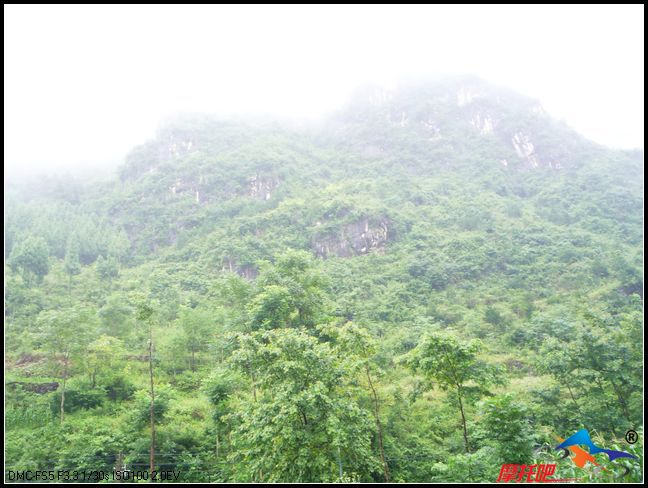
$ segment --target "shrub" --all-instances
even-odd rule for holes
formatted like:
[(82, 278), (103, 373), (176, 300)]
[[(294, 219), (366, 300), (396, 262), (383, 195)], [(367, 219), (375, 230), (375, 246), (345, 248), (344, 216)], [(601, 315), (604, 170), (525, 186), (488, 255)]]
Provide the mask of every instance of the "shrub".
[[(65, 411), (69, 413), (82, 409), (87, 409), (94, 408), (102, 404), (105, 397), (105, 392), (100, 389), (80, 389), (67, 389), (65, 393)], [(58, 414), (60, 410), (61, 397), (62, 393), (60, 390), (52, 394), (50, 405), (51, 409), (54, 414)]]

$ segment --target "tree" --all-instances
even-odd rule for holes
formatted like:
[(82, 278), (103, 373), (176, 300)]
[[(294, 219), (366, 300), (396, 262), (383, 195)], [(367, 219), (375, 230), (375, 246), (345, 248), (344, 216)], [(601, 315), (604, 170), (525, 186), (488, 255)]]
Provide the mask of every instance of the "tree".
[(253, 329), (273, 329), (290, 326), (296, 317), (296, 312), (295, 297), (291, 295), (289, 290), (285, 287), (277, 285), (265, 285), (261, 292), (256, 295), (250, 304), (250, 314)]
[(503, 394), (484, 401), (480, 406), (482, 415), (478, 429), (480, 435), (484, 440), (486, 444), (492, 446), (504, 463), (526, 464), (531, 462), (533, 454), (534, 437), (529, 412), (525, 405), (510, 394)]
[(477, 355), (481, 348), (481, 343), (475, 340), (465, 345), (452, 335), (439, 333), (432, 333), (425, 336), (413, 351), (407, 354), (405, 358), (406, 363), (412, 370), (422, 372), (426, 378), (437, 383), (442, 390), (452, 390), (461, 415), (461, 420), (465, 449), (466, 453), (470, 452), (465, 407), (467, 401), (473, 401), (488, 392), (487, 387), (500, 381), (497, 369), (478, 359)]
[(380, 415), (380, 403), (374, 380), (372, 376), (372, 371), (375, 375), (375, 364), (372, 360), (376, 353), (376, 347), (375, 342), (371, 337), (366, 329), (357, 326), (351, 322), (349, 322), (341, 327), (337, 327), (333, 326), (323, 329), (324, 333), (333, 337), (339, 349), (344, 357), (352, 357), (354, 367), (358, 368), (365, 376), (373, 407), (373, 412), (378, 440), (379, 451), (382, 465), (385, 482), (390, 482), (390, 473), (384, 449), (383, 434), (383, 430)]
[(62, 384), (60, 404), (60, 423), (64, 423), (65, 413), (65, 395), (67, 380), (70, 373), (71, 361), (73, 357), (81, 356), (85, 351), (93, 330), (96, 326), (94, 313), (90, 309), (79, 306), (75, 306), (67, 309), (43, 311), (39, 314), (38, 321), (39, 334), (43, 345), (43, 349), (48, 353), (50, 361), (54, 364), (62, 379)]
[(107, 375), (115, 370), (121, 363), (121, 356), (124, 350), (124, 346), (122, 341), (114, 337), (102, 335), (88, 345), (85, 357), (85, 363), (87, 372), (90, 377), (92, 389), (96, 387), (97, 374), (103, 373)]
[(98, 314), (101, 322), (101, 333), (113, 336), (118, 336), (127, 337), (135, 331), (134, 309), (128, 302), (125, 296), (121, 294), (115, 293), (107, 297), (106, 302), (99, 310)]
[(179, 320), (182, 326), (184, 333), (184, 341), (191, 356), (190, 366), (192, 371), (196, 371), (196, 363), (195, 356), (197, 352), (205, 351), (210, 339), (210, 333), (213, 329), (212, 322), (212, 315), (206, 310), (196, 308), (182, 307), (179, 314)]
[(221, 371), (214, 371), (206, 380), (203, 385), (203, 390), (206, 394), (213, 408), (213, 412), (212, 417), (216, 427), (216, 456), (220, 456), (221, 444), (221, 435), (231, 429), (227, 421), (227, 416), (231, 411), (230, 400), (233, 394), (236, 390), (236, 383), (232, 375)]
[(119, 276), (119, 264), (117, 259), (111, 256), (105, 258), (100, 254), (96, 262), (96, 270), (99, 277), (107, 282), (108, 280), (109, 288), (112, 283), (112, 279), (113, 280)]
[(565, 344), (565, 342), (553, 337), (549, 337), (544, 342), (541, 347), (537, 362), (537, 366), (539, 371), (550, 375), (562, 386), (566, 388), (569, 394), (569, 397), (585, 428), (588, 427), (586, 418), (577, 399), (577, 392), (576, 388), (581, 384), (580, 376), (577, 371), (579, 367), (579, 355), (571, 343)]
[(123, 229), (119, 229), (118, 231), (113, 234), (109, 242), (107, 252), (108, 250), (108, 258), (112, 257), (117, 260), (118, 263), (122, 263), (123, 258), (125, 257), (131, 245), (130, 241), (127, 236)]
[(43, 278), (49, 272), (49, 248), (46, 241), (41, 237), (34, 236), (30, 235), (14, 247), (8, 260), (8, 263), (14, 272), (20, 270), (26, 283), (30, 284), (34, 281), (41, 282)]
[(484, 320), (489, 323), (493, 325), (500, 325), (504, 322), (504, 318), (498, 310), (491, 306), (486, 308), (484, 315)]
[(641, 321), (636, 314), (624, 314), (616, 317), (593, 309), (584, 312), (580, 325), (571, 339), (569, 347), (572, 369), (577, 370), (587, 384), (598, 390), (598, 394), (587, 395), (597, 400), (588, 402), (593, 405), (601, 401), (604, 405), (599, 414), (607, 418), (600, 418), (596, 423), (607, 423), (614, 435), (628, 424), (637, 427), (641, 421), (640, 406), (636, 405), (632, 411), (628, 399), (636, 397), (636, 393), (641, 391), (643, 383), (641, 369), (643, 362), (641, 351)]
[(150, 388), (149, 392), (150, 396), (150, 428), (151, 432), (150, 453), (150, 472), (154, 472), (155, 462), (155, 448), (156, 442), (155, 419), (155, 396), (153, 366), (153, 315), (155, 311), (150, 301), (140, 296), (136, 296), (136, 320), (145, 327), (148, 333), (148, 355)]
[(633, 427), (639, 426), (637, 422), (641, 422), (641, 415), (631, 413), (629, 407), (627, 399), (630, 393), (640, 389), (642, 383), (641, 366), (643, 362), (641, 354), (641, 340), (639, 335), (642, 328), (640, 320), (626, 320), (633, 315), (627, 314), (621, 319), (596, 313), (590, 309), (585, 315), (585, 325), (579, 330), (580, 335), (579, 339), (581, 356), (583, 367), (599, 373), (601, 381), (607, 381), (616, 399), (620, 413)]
[(251, 380), (251, 364), (259, 390), (256, 401), (245, 401), (234, 415), (234, 419), (238, 424), (232, 435), (234, 451), (230, 457), (242, 480), (273, 482), (277, 481), (322, 482), (339, 479), (345, 473), (355, 473), (365, 479), (373, 470), (375, 465), (372, 461), (370, 442), (371, 431), (368, 416), (344, 391), (349, 378), (329, 345), (320, 343), (303, 329), (280, 329), (256, 332), (240, 337), (240, 347), (232, 356), (232, 364)]
[(326, 298), (325, 293), (326, 281), (310, 255), (302, 251), (288, 251), (278, 257), (275, 264), (263, 263), (260, 274), (257, 280), (258, 286), (258, 292), (251, 302), (249, 308), (249, 312), (252, 329), (269, 329), (281, 327), (313, 327), (321, 321), (325, 320), (325, 313)]
[(70, 235), (67, 243), (64, 261), (64, 268), (69, 277), (68, 288), (69, 294), (71, 291), (72, 277), (80, 273), (81, 271), (81, 266), (79, 258), (79, 241), (76, 232)]

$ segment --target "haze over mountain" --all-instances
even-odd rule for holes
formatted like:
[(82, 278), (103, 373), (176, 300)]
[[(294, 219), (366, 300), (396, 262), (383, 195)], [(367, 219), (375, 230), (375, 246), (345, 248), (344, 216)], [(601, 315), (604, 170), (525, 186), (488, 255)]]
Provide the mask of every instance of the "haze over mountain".
[(87, 7), (5, 5), (5, 166), (7, 175), (68, 172), (119, 164), (132, 146), (152, 136), (161, 120), (178, 112), (205, 112), (227, 117), (266, 113), (276, 118), (318, 119), (340, 109), (354, 87), (368, 81), (384, 84), (396, 84), (404, 77), (419, 77), (434, 73), (474, 74), (540, 99), (548, 112), (600, 144), (629, 149), (643, 146), (643, 17), (641, 5), (590, 6), (484, 6), (380, 5), (367, 10), (364, 6), (261, 6), (251, 9), (241, 6), (161, 6), (153, 12), (146, 6)]
[[(609, 149), (586, 139), (545, 112), (537, 101), (471, 76), (412, 83), (393, 90), (370, 86), (358, 91), (348, 106), (320, 123), (303, 126), (192, 114), (171, 119), (151, 140), (133, 148), (115, 175), (100, 182), (60, 177), (8, 185), (5, 199), (7, 430), (8, 469), (94, 466), (112, 472), (117, 464), (163, 466), (184, 473), (183, 481), (330, 481), (341, 479), (425, 481), (495, 480), (501, 463), (542, 461), (535, 447), (555, 440), (542, 434), (595, 426), (608, 445), (630, 426), (642, 430), (643, 153)], [(146, 422), (154, 383), (156, 440)], [(516, 431), (515, 442), (492, 433)], [(187, 462), (201, 469), (186, 473)], [(632, 464), (633, 480), (642, 476)], [(445, 380), (459, 373), (458, 384)], [(43, 450), (32, 448), (36, 436)], [(453, 356), (447, 363), (439, 351)]]
[[(579, 133), (532, 97), (472, 75), (414, 77), (397, 83), (363, 85), (353, 92), (345, 106), (318, 117), (276, 116), (269, 110), (255, 116), (191, 109), (165, 117), (156, 133), (147, 138), (137, 111), (124, 111), (122, 131), (137, 141), (115, 168), (90, 162), (111, 160), (125, 139), (92, 123), (97, 110), (114, 114), (114, 93), (93, 96), (78, 148), (64, 138), (37, 136), (58, 115), (51, 110), (24, 147), (57, 158), (69, 147), (71, 161), (99, 139), (85, 171), (5, 180), (5, 481), (28, 481), (26, 473), (76, 473), (76, 481), (146, 481), (152, 472), (170, 473), (179, 482), (492, 482), (541, 474), (530, 467), (555, 466), (554, 478), (596, 482), (643, 481), (643, 150), (611, 148)], [(230, 43), (245, 37), (248, 24), (210, 16), (173, 18), (160, 6), (165, 29), (147, 28), (146, 43), (132, 43), (135, 54), (192, 25), (195, 52), (167, 41), (151, 58), (139, 56), (125, 79), (107, 70), (105, 79), (145, 86), (145, 63), (163, 59), (161, 80), (143, 99), (153, 100), (177, 79), (195, 79), (197, 93), (210, 85), (217, 61), (202, 55), (214, 29)], [(477, 57), (493, 45), (512, 46), (517, 69), (540, 69), (548, 61), (531, 56), (560, 48), (540, 21), (511, 23), (473, 18), (468, 23), (476, 29), (464, 39), (450, 27), (465, 24), (465, 14), (436, 34), (439, 47), (461, 41), (463, 55)], [(426, 40), (429, 16), (403, 26), (420, 27), (413, 36), (376, 6), (378, 28), (364, 42), (376, 53), (372, 40), (382, 39), (386, 57), (424, 61), (425, 43), (412, 52), (399, 50), (384, 25), (412, 40)], [(577, 431), (596, 445), (624, 455), (592, 458), (585, 465), (555, 449), (557, 434), (567, 440)], [(249, 61), (240, 51), (271, 53), (277, 39), (256, 33), (240, 50), (226, 51), (226, 59)], [(352, 16), (334, 47), (352, 46), (348, 65), (365, 60), (347, 36), (362, 31)], [(120, 54), (131, 45), (130, 30), (115, 39), (108, 9), (106, 21), (82, 24), (83, 30), (109, 29)], [(296, 45), (289, 32), (277, 36), (302, 54), (313, 44)], [(74, 126), (72, 109), (51, 134)], [(252, 18), (263, 34), (268, 28), (259, 9)], [(92, 77), (101, 72), (100, 56), (89, 59)], [(567, 16), (551, 24), (564, 37)], [(332, 107), (330, 93), (311, 103)], [(272, 55), (260, 65), (277, 74)], [(314, 66), (323, 56), (304, 57), (304, 66)], [(234, 94), (259, 84), (251, 77)], [(637, 432), (638, 443), (629, 444), (624, 433)], [(136, 14), (125, 23), (140, 33)], [(599, 107), (615, 105), (606, 91)], [(595, 113), (599, 101), (593, 96), (587, 113)], [(519, 46), (505, 35), (518, 32)], [(253, 104), (264, 92), (249, 92)], [(15, 152), (22, 138), (10, 137)], [(594, 20), (605, 12), (589, 8)], [(555, 83), (557, 70), (543, 77)], [(629, 116), (623, 126), (637, 129)], [(336, 53), (320, 43), (321, 53)], [(196, 68), (207, 76), (191, 78)]]

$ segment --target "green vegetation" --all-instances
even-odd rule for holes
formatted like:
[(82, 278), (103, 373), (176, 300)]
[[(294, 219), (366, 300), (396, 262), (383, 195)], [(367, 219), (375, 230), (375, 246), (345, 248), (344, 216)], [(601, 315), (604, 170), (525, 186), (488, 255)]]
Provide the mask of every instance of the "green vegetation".
[[(176, 469), (185, 482), (495, 481), (503, 464), (557, 463), (556, 477), (601, 481), (641, 481), (643, 457), (643, 154), (600, 148), (534, 108), (534, 102), (470, 78), (406, 88), (382, 104), (358, 101), (316, 130), (293, 131), (279, 126), (231, 123), (198, 116), (182, 118), (163, 128), (155, 139), (133, 150), (111, 182), (10, 186), (5, 197), (5, 469), (150, 469)], [(596, 458), (607, 469), (579, 468), (549, 448), (584, 427), (598, 446), (632, 452), (639, 460)], [(470, 103), (457, 105), (457, 89), (466, 88), (477, 94)], [(631, 446), (623, 438), (629, 428), (640, 432), (640, 442)]]

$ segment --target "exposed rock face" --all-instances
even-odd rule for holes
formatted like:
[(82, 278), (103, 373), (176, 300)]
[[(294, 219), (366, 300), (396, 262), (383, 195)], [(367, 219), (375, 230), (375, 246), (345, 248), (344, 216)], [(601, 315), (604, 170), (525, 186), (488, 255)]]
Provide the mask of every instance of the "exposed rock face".
[(516, 132), (511, 139), (512, 144), (518, 157), (524, 161), (526, 168), (533, 169), (540, 167), (550, 168), (554, 170), (560, 170), (563, 166), (560, 161), (550, 157), (539, 155), (529, 136), (522, 132)]
[(382, 250), (389, 237), (389, 225), (387, 219), (381, 219), (377, 225), (371, 225), (367, 217), (353, 223), (342, 226), (337, 234), (313, 238), (312, 242), (312, 246), (318, 257), (326, 258), (331, 256), (346, 257), (365, 254), (373, 250)]
[(165, 149), (161, 147), (159, 155), (160, 160), (166, 160), (186, 155), (190, 153), (194, 150), (195, 152), (195, 144), (188, 135), (171, 134)]
[(404, 111), (403, 111), (401, 115), (401, 119), (399, 124), (401, 127), (405, 127), (407, 125), (408, 119)]
[(405, 84), (390, 91), (377, 89), (367, 91), (331, 122), (332, 139), (342, 147), (352, 147), (361, 157), (372, 159), (404, 156), (393, 148), (401, 143), (403, 135), (408, 138), (408, 148), (420, 154), (422, 161), (430, 148), (429, 143), (435, 143), (434, 158), (429, 166), (446, 163), (439, 160), (446, 150), (449, 154), (442, 159), (451, 159), (454, 148), (452, 139), (460, 139), (464, 133), (467, 140), (478, 141), (479, 135), (484, 137), (484, 149), (510, 171), (544, 169), (560, 170), (573, 164), (572, 150), (587, 144), (574, 133), (572, 142), (562, 148), (552, 147), (551, 138), (559, 140), (567, 134), (564, 129), (555, 124), (537, 101), (469, 76), (430, 84)]
[(185, 182), (179, 178), (174, 184), (169, 187), (169, 191), (174, 195), (177, 195), (185, 193), (191, 194), (197, 204), (204, 203), (204, 199), (201, 194), (199, 188), (199, 183), (193, 182)]
[(259, 269), (255, 266), (251, 264), (246, 264), (238, 265), (235, 259), (231, 257), (227, 257), (223, 259), (221, 270), (224, 271), (234, 272), (240, 276), (249, 280), (253, 280), (257, 277), (259, 273)]
[(192, 191), (192, 187), (181, 180), (179, 179), (168, 189), (174, 194), (178, 194), (182, 193), (186, 191)]
[(530, 140), (529, 136), (520, 132), (518, 132), (513, 135), (512, 142), (513, 146), (518, 156), (526, 162), (531, 168), (537, 168), (539, 165), (538, 159), (533, 145)]
[(478, 97), (478, 94), (475, 89), (467, 87), (461, 87), (457, 93), (457, 105), (461, 107), (471, 103), (474, 99)]
[(368, 102), (373, 106), (380, 106), (390, 101), (393, 97), (393, 93), (389, 90), (383, 87), (373, 87), (368, 94)]
[(248, 179), (248, 195), (254, 198), (265, 200), (270, 200), (272, 193), (279, 184), (280, 183), (271, 177), (263, 177), (258, 174)]
[(253, 280), (257, 277), (259, 273), (258, 269), (254, 266), (250, 265), (245, 265), (237, 267), (236, 272), (241, 276), (249, 280)]
[(494, 130), (494, 126), (492, 118), (488, 114), (484, 115), (485, 114), (476, 113), (473, 117), (470, 122), (473, 126), (477, 128), (483, 135), (492, 134)]
[(536, 114), (543, 115), (546, 113), (544, 109), (540, 104), (537, 104), (532, 107), (532, 112)]
[(432, 117), (428, 117), (427, 119), (422, 121), (422, 125), (429, 134), (429, 140), (433, 141), (441, 137), (441, 131), (439, 126)]

